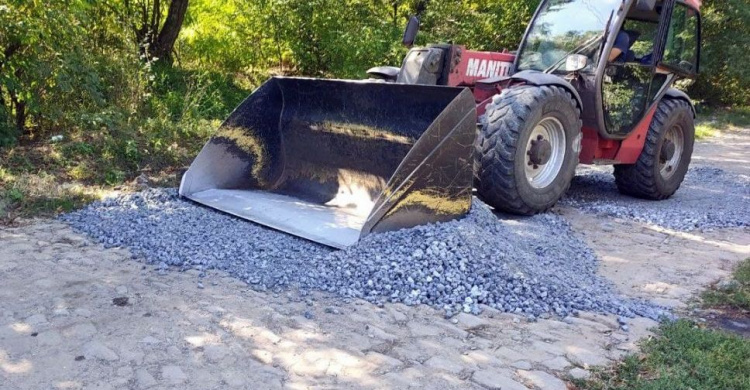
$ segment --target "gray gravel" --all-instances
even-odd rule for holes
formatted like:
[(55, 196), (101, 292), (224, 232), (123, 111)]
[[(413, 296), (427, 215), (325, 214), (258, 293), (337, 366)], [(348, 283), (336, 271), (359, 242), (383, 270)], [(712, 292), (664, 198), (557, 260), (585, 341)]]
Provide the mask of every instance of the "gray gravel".
[(311, 291), (323, 291), (345, 298), (361, 298), (374, 303), (401, 302), (408, 305), (425, 304), (441, 309), (447, 317), (462, 312), (479, 313), (481, 303), (506, 312), (519, 313), (532, 319), (553, 315), (566, 316), (582, 310), (617, 314), (628, 317), (639, 315), (655, 319), (667, 314), (659, 309), (641, 302), (616, 296), (610, 283), (596, 274), (598, 260), (590, 248), (574, 234), (566, 221), (558, 215), (550, 214), (522, 219), (498, 219), (483, 202), (476, 201), (470, 215), (461, 220), (369, 236), (357, 245), (342, 251), (337, 251), (205, 208), (179, 198), (174, 190), (152, 190), (102, 201), (61, 217), (79, 231), (86, 233), (107, 247), (127, 246), (136, 258), (142, 258), (163, 273), (172, 265), (184, 269), (218, 269), (226, 271), (248, 283), (252, 289), (277, 292), (290, 288), (298, 289), (304, 295)]
[(718, 168), (708, 167), (698, 167), (690, 169), (681, 187), (672, 198), (661, 201), (653, 201), (638, 199), (620, 194), (617, 190), (612, 173), (612, 168), (594, 167), (581, 167), (578, 171), (570, 189), (559, 205), (572, 207), (588, 212), (654, 225), (673, 230), (684, 231), (702, 230), (707, 231), (718, 228), (745, 227), (750, 226), (750, 177), (733, 174)]

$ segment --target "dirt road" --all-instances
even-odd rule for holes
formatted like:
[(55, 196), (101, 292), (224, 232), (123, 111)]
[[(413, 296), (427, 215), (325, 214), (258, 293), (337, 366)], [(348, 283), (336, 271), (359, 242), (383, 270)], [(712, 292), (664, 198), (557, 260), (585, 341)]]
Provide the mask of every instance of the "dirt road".
[[(589, 366), (609, 363), (636, 349), (636, 341), (648, 335), (655, 322), (644, 319), (629, 320), (623, 328), (616, 317), (582, 313), (577, 317), (544, 319), (534, 322), (488, 309), (479, 317), (464, 314), (449, 320), (431, 308), (396, 305), (376, 306), (358, 301), (343, 301), (321, 295), (303, 297), (293, 292), (278, 294), (256, 292), (232, 278), (215, 272), (204, 284), (195, 271), (160, 273), (132, 259), (127, 250), (105, 250), (56, 221), (38, 220), (0, 229), (0, 389), (107, 389), (184, 388), (207, 389), (232, 388), (262, 389), (355, 388), (437, 388), (565, 389), (566, 378), (587, 376)], [(594, 216), (565, 208), (559, 210), (602, 258), (601, 273), (612, 280), (625, 295), (642, 297), (680, 310), (705, 286), (727, 275), (735, 262), (750, 256), (750, 229), (721, 229), (708, 232), (681, 233), (635, 223)], [(716, 138), (697, 146), (695, 164), (717, 166), (742, 175), (749, 175), (750, 130)]]

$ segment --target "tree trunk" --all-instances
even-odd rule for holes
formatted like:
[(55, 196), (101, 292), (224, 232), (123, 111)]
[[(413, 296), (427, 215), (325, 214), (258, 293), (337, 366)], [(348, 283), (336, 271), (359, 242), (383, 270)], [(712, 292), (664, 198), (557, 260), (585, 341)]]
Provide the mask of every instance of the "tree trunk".
[[(19, 109), (19, 102), (17, 101), (15, 92), (10, 88), (6, 86), (5, 89), (0, 87), (0, 110), (7, 112), (0, 117), (1, 119), (10, 121), (13, 116), (13, 109), (16, 108), (15, 124), (20, 134), (22, 134), (24, 130), (26, 118), (26, 111), (24, 102), (22, 103)], [(0, 72), (3, 72), (7, 61), (17, 52), (23, 48), (20, 42), (12, 42), (3, 50), (4, 60), (0, 62)], [(4, 94), (6, 90), (10, 99), (10, 103), (7, 107)], [(14, 75), (18, 76), (21, 73), (19, 68)]]
[(0, 128), (4, 127), (8, 124), (8, 120), (11, 116), (11, 110), (6, 105), (4, 94), (4, 88), (0, 87)]
[(25, 102), (19, 100), (13, 90), (10, 93), (11, 102), (11, 106), (15, 113), (15, 124), (17, 131), (19, 135), (25, 135), (26, 129), (25, 122), (26, 124), (26, 106)]
[(16, 106), (16, 126), (19, 133), (25, 136), (28, 136), (27, 132), (26, 123), (27, 114), (26, 109), (26, 102), (18, 102)]
[(171, 64), (172, 52), (185, 18), (189, 0), (172, 0), (170, 4), (166, 20), (154, 42), (151, 52), (151, 56), (165, 60)]
[(173, 50), (187, 12), (189, 0), (170, 0), (166, 19), (162, 26), (162, 0), (156, 0), (151, 1), (145, 0), (138, 1), (132, 6), (140, 9), (133, 11), (130, 0), (125, 0), (126, 17), (130, 19), (132, 15), (137, 13), (141, 15), (140, 20), (132, 23), (132, 29), (140, 48), (140, 53), (150, 60), (156, 58), (171, 64)]

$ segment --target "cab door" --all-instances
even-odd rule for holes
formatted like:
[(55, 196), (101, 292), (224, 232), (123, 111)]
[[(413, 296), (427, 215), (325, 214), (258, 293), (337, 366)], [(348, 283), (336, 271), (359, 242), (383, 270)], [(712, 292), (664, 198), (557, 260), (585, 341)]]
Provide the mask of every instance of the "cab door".
[(690, 78), (697, 76), (700, 53), (700, 17), (698, 12), (681, 1), (664, 1), (662, 6), (655, 8), (651, 17), (646, 13), (633, 13), (623, 23), (622, 30), (631, 34), (631, 48), (624, 61), (608, 63), (602, 81), (602, 96), (605, 130), (609, 138), (624, 138), (630, 133), (650, 109), (661, 97), (677, 78), (684, 77)]
[(659, 24), (658, 20), (642, 20), (627, 18), (624, 22), (619, 33), (629, 35), (630, 46), (629, 50), (621, 55), (619, 59), (607, 63), (602, 81), (602, 97), (605, 129), (610, 138), (621, 138), (630, 133), (635, 126), (645, 114), (647, 107), (653, 96), (653, 91), (664, 81), (656, 77), (656, 62), (653, 54), (658, 48)]

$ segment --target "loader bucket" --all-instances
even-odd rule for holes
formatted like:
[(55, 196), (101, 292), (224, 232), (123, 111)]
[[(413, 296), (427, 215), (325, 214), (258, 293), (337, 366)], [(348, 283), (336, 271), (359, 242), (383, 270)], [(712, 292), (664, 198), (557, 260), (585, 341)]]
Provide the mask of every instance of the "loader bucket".
[(470, 208), (472, 192), (472, 147), (476, 130), (476, 115), (474, 99), (468, 89), (369, 82), (276, 77), (266, 82), (245, 100), (222, 125), (204, 147), (183, 177), (179, 193), (191, 200), (239, 217), (330, 246), (342, 248), (355, 243), (369, 233), (396, 230), (426, 223), (450, 220), (466, 214)]

